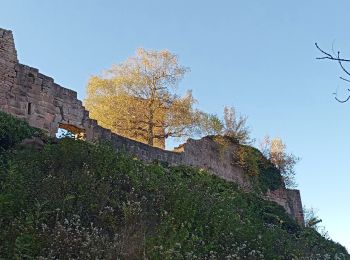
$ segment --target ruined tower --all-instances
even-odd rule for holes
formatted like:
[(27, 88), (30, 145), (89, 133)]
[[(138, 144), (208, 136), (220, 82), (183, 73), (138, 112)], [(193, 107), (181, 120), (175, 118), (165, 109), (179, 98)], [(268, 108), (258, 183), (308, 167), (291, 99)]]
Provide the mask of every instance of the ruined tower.
[(25, 120), (32, 126), (39, 128), (47, 132), (50, 136), (54, 136), (57, 132), (58, 128), (66, 129), (75, 134), (80, 134), (85, 135), (88, 140), (99, 138), (101, 134), (105, 134), (110, 135), (109, 130), (97, 131), (102, 128), (98, 126), (96, 121), (89, 118), (89, 114), (83, 106), (81, 101), (77, 99), (77, 94), (76, 92), (56, 84), (52, 78), (40, 73), (38, 69), (21, 64), (18, 61), (12, 32), (8, 30), (0, 29), (0, 84), (1, 88), (0, 95), (0, 111), (8, 113)]

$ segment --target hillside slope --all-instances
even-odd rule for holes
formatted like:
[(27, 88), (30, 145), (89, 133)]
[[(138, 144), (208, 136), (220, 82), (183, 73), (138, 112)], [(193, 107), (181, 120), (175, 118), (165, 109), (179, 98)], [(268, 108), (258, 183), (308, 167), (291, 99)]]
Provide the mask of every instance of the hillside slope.
[(122, 153), (117, 153), (107, 144), (93, 144), (67, 138), (57, 142), (46, 139), (44, 146), (39, 142), (20, 144), (25, 137), (38, 136), (45, 139), (44, 135), (38, 130), (31, 128), (25, 123), (0, 112), (0, 259), (149, 259), (350, 259), (344, 247), (324, 238), (312, 229), (302, 228), (286, 214), (283, 208), (272, 202), (268, 202), (251, 193), (245, 193), (233, 183), (226, 182), (199, 169), (184, 167), (169, 167), (159, 164), (146, 165), (138, 160)]

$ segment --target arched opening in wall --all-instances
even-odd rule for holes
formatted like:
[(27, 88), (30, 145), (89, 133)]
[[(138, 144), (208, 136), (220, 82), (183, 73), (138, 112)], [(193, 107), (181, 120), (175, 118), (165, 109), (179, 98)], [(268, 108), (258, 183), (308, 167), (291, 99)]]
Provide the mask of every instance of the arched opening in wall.
[(85, 130), (77, 127), (73, 125), (60, 123), (59, 126), (59, 127), (55, 137), (60, 138), (68, 137), (81, 140), (85, 140), (86, 139), (86, 135)]

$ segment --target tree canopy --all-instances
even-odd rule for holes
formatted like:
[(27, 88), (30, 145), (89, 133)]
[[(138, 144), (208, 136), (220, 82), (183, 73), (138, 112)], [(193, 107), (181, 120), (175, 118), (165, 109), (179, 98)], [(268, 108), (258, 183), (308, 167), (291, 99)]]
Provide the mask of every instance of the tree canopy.
[(101, 126), (111, 129), (114, 132), (132, 139), (163, 148), (164, 148), (164, 140), (169, 137), (178, 137), (189, 136), (194, 130), (199, 118), (198, 113), (193, 107), (196, 101), (193, 97), (191, 91), (187, 91), (185, 95), (181, 97), (176, 94), (176, 90), (179, 83), (189, 69), (179, 64), (177, 56), (167, 50), (158, 51), (152, 50), (146, 50), (141, 48), (136, 51), (135, 56), (129, 58), (125, 61), (119, 64), (114, 65), (100, 76), (94, 76), (90, 78), (87, 88), (87, 97), (85, 100), (85, 104), (90, 113), (91, 117), (97, 120)]

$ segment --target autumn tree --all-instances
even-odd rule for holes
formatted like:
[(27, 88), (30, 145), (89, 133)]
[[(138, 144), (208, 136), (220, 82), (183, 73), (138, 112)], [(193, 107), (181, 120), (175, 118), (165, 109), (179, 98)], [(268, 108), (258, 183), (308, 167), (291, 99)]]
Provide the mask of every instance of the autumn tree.
[(227, 136), (237, 141), (241, 144), (250, 144), (252, 141), (250, 137), (250, 131), (247, 125), (247, 116), (238, 115), (236, 111), (233, 107), (225, 106), (223, 114), (223, 120), (218, 115), (214, 114), (201, 113), (199, 122), (200, 130), (201, 135), (214, 135)]
[(282, 175), (284, 182), (287, 187), (292, 188), (297, 186), (295, 179), (295, 164), (301, 159), (292, 154), (286, 152), (286, 146), (280, 138), (274, 138), (270, 139), (267, 135), (260, 144), (260, 149), (266, 158), (268, 158), (280, 171)]
[(225, 106), (224, 109), (224, 135), (229, 136), (237, 140), (242, 144), (249, 144), (251, 143), (250, 132), (249, 128), (247, 125), (247, 118), (246, 116), (238, 115), (234, 107)]
[(177, 56), (166, 50), (159, 51), (151, 50), (146, 50), (141, 48), (136, 51), (135, 56), (129, 58), (125, 61), (112, 67), (101, 75), (91, 77), (88, 83), (85, 104), (90, 113), (91, 117), (97, 120), (101, 126), (111, 129), (115, 133), (152, 145), (164, 148), (164, 140), (169, 137), (179, 137), (188, 136), (191, 134), (198, 122), (198, 113), (193, 107), (195, 101), (190, 90), (185, 95), (181, 97), (176, 94), (177, 86), (189, 68), (179, 65)]

